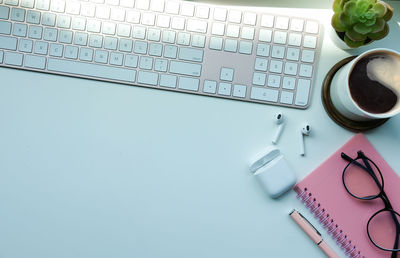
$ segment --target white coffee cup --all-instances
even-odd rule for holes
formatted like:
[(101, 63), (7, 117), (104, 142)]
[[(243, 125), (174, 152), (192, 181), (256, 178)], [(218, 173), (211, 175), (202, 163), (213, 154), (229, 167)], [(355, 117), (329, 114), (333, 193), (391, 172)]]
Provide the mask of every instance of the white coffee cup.
[[(400, 113), (400, 53), (393, 50), (382, 48), (368, 50), (363, 53), (339, 69), (334, 76), (331, 83), (330, 93), (332, 102), (335, 107), (341, 114), (350, 119), (356, 121), (364, 121), (368, 120), (388, 118)], [(365, 76), (374, 77), (373, 81), (378, 81), (383, 85), (392, 90), (397, 96), (397, 103), (389, 110), (383, 113), (375, 113), (369, 112), (362, 108), (354, 99), (351, 94), (350, 85), (350, 77), (356, 64), (358, 64), (361, 59), (374, 54), (379, 54), (388, 57), (393, 57), (378, 60), (367, 65), (367, 69), (370, 74), (365, 73)]]

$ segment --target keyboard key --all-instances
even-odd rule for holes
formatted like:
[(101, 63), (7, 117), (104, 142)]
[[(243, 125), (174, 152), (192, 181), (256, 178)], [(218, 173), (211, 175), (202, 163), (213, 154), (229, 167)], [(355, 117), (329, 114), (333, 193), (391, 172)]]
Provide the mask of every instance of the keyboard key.
[(158, 29), (151, 28), (149, 29), (148, 30), (147, 39), (150, 41), (160, 41), (161, 31)]
[(26, 55), (25, 58), (24, 66), (26, 67), (39, 69), (43, 70), (45, 67), (46, 63), (46, 59), (45, 57), (30, 55)]
[(63, 55), (64, 46), (60, 44), (50, 44), (50, 51), (49, 53), (51, 56), (60, 57)]
[(188, 19), (187, 23), (187, 27), (186, 28), (188, 31), (202, 33), (206, 33), (207, 31), (207, 23), (206, 21), (198, 20)]
[(173, 14), (178, 14), (179, 12), (179, 2), (177, 2), (167, 1), (166, 4), (165, 9), (166, 13)]
[(281, 73), (282, 71), (283, 62), (281, 61), (275, 60), (271, 60), (270, 65), (269, 71), (275, 73)]
[(62, 28), (69, 29), (71, 24), (71, 18), (69, 16), (59, 15), (57, 18), (57, 27)]
[(129, 67), (136, 68), (138, 63), (138, 56), (136, 55), (132, 55), (130, 54), (125, 56), (125, 61), (124, 65), (127, 67)]
[(3, 61), (4, 52), (2, 51), (0, 51), (0, 65)]
[(133, 40), (127, 39), (122, 38), (121, 40), (120, 38), (119, 50), (123, 52), (132, 52), (133, 46)]
[(242, 41), (240, 41), (239, 46), (239, 53), (245, 54), (249, 54), (248, 55), (252, 54), (252, 50), (253, 44), (252, 42)]
[(170, 24), (170, 17), (165, 15), (158, 15), (157, 18), (157, 27), (168, 28), (169, 28)]
[(158, 74), (153, 72), (139, 71), (138, 72), (138, 83), (139, 83), (156, 86), (158, 83)]
[(185, 75), (195, 76), (199, 77), (201, 73), (201, 68), (203, 67), (199, 64), (196, 64), (183, 62), (175, 61), (171, 61), (169, 70), (171, 73)]
[(36, 8), (40, 10), (48, 11), (50, 8), (50, 0), (37, 0), (36, 3)]
[(88, 20), (87, 28), (88, 32), (99, 33), (101, 28), (101, 22), (97, 20)]
[(214, 11), (214, 20), (221, 21), (226, 21), (227, 14), (227, 10), (222, 8), (215, 8)]
[(20, 1), (17, 0), (5, 0), (5, 4), (14, 6), (18, 6), (18, 2)]
[(165, 45), (164, 52), (164, 57), (171, 58), (175, 58), (177, 57), (177, 53), (178, 49), (177, 46), (171, 45)]
[(228, 25), (227, 28), (227, 33), (226, 31), (227, 36), (237, 38), (239, 37), (240, 27), (236, 25)]
[(300, 106), (304, 106), (307, 105), (308, 101), (309, 93), (311, 84), (310, 80), (303, 79), (299, 79), (298, 82), (296, 93), (295, 104)]
[(194, 5), (192, 4), (186, 3), (182, 3), (181, 6), (181, 15), (188, 16), (194, 16)]
[(275, 75), (271, 74), (268, 77), (267, 86), (277, 88), (281, 87), (280, 86), (281, 77), (279, 75)]
[(134, 25), (132, 34), (133, 38), (140, 39), (145, 39), (146, 30), (144, 27), (136, 26), (135, 26)]
[(102, 78), (112, 80), (128, 82), (134, 82), (136, 77), (136, 71), (134, 70), (96, 64), (65, 60), (49, 58), (48, 63), (48, 69), (51, 71), (73, 74), (92, 77), (97, 78)]
[(75, 34), (74, 40), (74, 44), (81, 46), (86, 46), (87, 44), (88, 35), (87, 33), (77, 32)]
[(146, 54), (147, 52), (147, 44), (148, 46), (147, 42), (141, 41), (135, 41), (134, 48), (134, 53), (141, 54)]
[(305, 38), (304, 39), (303, 46), (309, 48), (315, 48), (316, 46), (316, 40), (317, 40), (316, 36), (313, 36), (307, 35), (303, 37)]
[(292, 77), (288, 77), (286, 75), (283, 79), (282, 87), (285, 89), (288, 89), (293, 90), (295, 88), (296, 82), (296, 78)]
[(230, 10), (228, 16), (228, 21), (234, 23), (241, 23), (241, 19), (242, 13), (240, 11), (236, 10)]
[(24, 9), (16, 8), (12, 8), (11, 15), (11, 20), (16, 21), (17, 21), (21, 22), (25, 20), (25, 11)]
[(132, 23), (134, 24), (138, 24), (140, 21), (140, 12), (131, 10), (126, 12), (126, 22)]
[(271, 56), (275, 58), (283, 59), (282, 58), (284, 57), (285, 53), (285, 47), (276, 45), (275, 44), (272, 48)]
[(290, 33), (289, 35), (288, 44), (294, 46), (299, 46), (301, 45), (302, 35), (303, 34), (297, 33)]
[(72, 39), (73, 35), (72, 31), (61, 30), (59, 36), (59, 42), (62, 43), (70, 44), (72, 43)]
[(34, 52), (36, 54), (47, 55), (48, 49), (48, 43), (46, 42), (38, 41), (35, 43)]
[(294, 96), (293, 92), (283, 91), (281, 93), (280, 99), (280, 103), (285, 104), (289, 104), (289, 105), (293, 104), (293, 94)]
[(314, 58), (315, 52), (313, 50), (309, 50), (305, 49), (302, 51), (301, 60), (301, 61), (305, 62), (312, 63), (314, 62)]
[(177, 40), (177, 44), (181, 45), (185, 45), (186, 46), (190, 45), (190, 34), (188, 33), (179, 32), (178, 35)]
[(27, 25), (25, 24), (14, 23), (13, 30), (13, 35), (16, 36), (25, 37), (27, 34)]
[(313, 76), (312, 75), (313, 69), (312, 65), (305, 64), (301, 64), (300, 66), (299, 73), (300, 76), (309, 77)]
[(22, 66), (23, 58), (23, 54), (11, 52), (5, 52), (4, 63), (7, 64), (15, 66)]
[(35, 24), (39, 24), (40, 22), (40, 12), (29, 10), (28, 9), (26, 21), (29, 23)]
[(267, 27), (272, 28), (274, 25), (274, 16), (270, 15), (262, 15), (261, 20), (261, 26), (263, 27)]
[(0, 6), (0, 19), (4, 19), (7, 20), (9, 18), (9, 14), (10, 8), (5, 6)]
[[(36, 26), (31, 25), (30, 27), (29, 25), (29, 29), (28, 36), (30, 38), (37, 39), (41, 39), (42, 37), (42, 27)], [(60, 35), (60, 37), (60, 42), (62, 39)], [(72, 35), (72, 32), (69, 33)]]
[(163, 12), (164, 10), (164, 1), (162, 0), (152, 0), (151, 3), (150, 9), (153, 11), (159, 12)]
[(237, 44), (238, 46), (237, 40), (230, 39), (226, 39), (225, 41), (225, 45), (224, 50), (228, 52), (236, 52), (237, 50)]
[(135, 7), (138, 9), (144, 10), (148, 10), (149, 9), (150, 1), (151, 0), (142, 0), (140, 1), (135, 1)]
[(219, 82), (218, 93), (219, 95), (228, 96), (232, 95), (231, 94), (231, 92), (232, 84), (228, 83), (221, 82), (220, 84)]
[(254, 26), (256, 25), (257, 15), (254, 13), (245, 12), (243, 18), (243, 23), (247, 25), (251, 25)]
[(20, 39), (19, 41), (19, 45), (18, 50), (21, 52), (31, 53), (33, 48), (33, 41), (31, 40), (24, 39)]
[(254, 38), (254, 28), (248, 27), (243, 27), (242, 30), (241, 38), (246, 39), (253, 40)]
[(0, 49), (12, 50), (16, 50), (17, 46), (17, 40), (16, 38), (1, 36), (0, 34)]
[(58, 31), (57, 29), (51, 28), (47, 28), (47, 26), (44, 30), (44, 32), (43, 39), (49, 41), (53, 41), (53, 42), (57, 41)]
[(79, 56), (80, 60), (87, 61), (91, 62), (93, 59), (93, 51), (94, 53), (93, 49), (85, 48), (81, 48), (80, 54)]
[(304, 24), (304, 20), (295, 18), (293, 18), (292, 20), (291, 18), (290, 26), (290, 30), (296, 31), (300, 32), (303, 31)]
[(267, 56), (269, 56), (270, 46), (269, 44), (259, 43), (257, 46), (257, 56), (269, 57)]
[(264, 73), (254, 72), (253, 77), (253, 81), (251, 82), (255, 85), (264, 86), (265, 84), (266, 78), (266, 74)]
[(158, 57), (155, 61), (154, 69), (155, 71), (166, 72), (168, 67), (168, 60), (164, 59), (160, 59)]
[(233, 95), (234, 97), (245, 98), (246, 94), (247, 88), (245, 85), (241, 85), (237, 84), (238, 85), (234, 85)]
[(270, 42), (271, 42), (272, 36), (272, 30), (264, 29), (260, 29), (259, 37), (259, 41)]
[(278, 16), (276, 19), (275, 28), (286, 30), (288, 29), (289, 23), (289, 18), (287, 17)]
[(255, 70), (260, 71), (267, 71), (268, 60), (266, 59), (260, 58), (256, 58), (255, 61)]
[(212, 27), (211, 34), (216, 35), (223, 36), (225, 32), (225, 24), (221, 23), (214, 23)]
[(173, 17), (172, 20), (171, 27), (172, 29), (183, 30), (185, 26), (185, 19), (182, 17)]
[(285, 32), (279, 31), (275, 31), (274, 35), (273, 42), (279, 44), (286, 44), (287, 37), (287, 33)]
[(306, 24), (306, 29), (305, 29), (307, 33), (311, 33), (315, 34), (318, 33), (318, 27), (319, 27), (317, 22), (311, 21), (307, 21)]
[(102, 50), (96, 50), (95, 53), (94, 61), (98, 63), (100, 63), (107, 64), (108, 62), (108, 58), (109, 54), (108, 51)]
[(77, 59), (78, 57), (78, 47), (68, 45), (68, 46), (65, 47), (65, 50), (64, 57), (70, 59)]
[(235, 70), (231, 68), (227, 68), (223, 67), (221, 69), (220, 76), (220, 80), (227, 81), (233, 81), (234, 71)]
[(207, 38), (203, 35), (193, 35), (192, 40), (192, 46), (195, 47), (204, 48), (205, 44), (205, 39)]
[(216, 89), (217, 83), (216, 81), (208, 80), (204, 80), (203, 88), (203, 92), (207, 93), (214, 94), (216, 93)]
[(160, 86), (165, 87), (172, 88), (176, 88), (177, 80), (177, 76), (170, 75), (166, 74), (161, 74), (160, 77)]
[(179, 78), (178, 87), (180, 89), (192, 91), (198, 91), (199, 85), (199, 79), (190, 78), (186, 77), (181, 77)]
[(210, 39), (210, 44), (209, 42), (210, 46), (209, 44), (210, 49), (217, 50), (222, 50), (223, 39), (222, 38), (212, 37)]
[(175, 42), (175, 38), (176, 32), (172, 31), (165, 30), (164, 32), (163, 30), (162, 38), (162, 42), (167, 43), (169, 43), (174, 44)]
[(65, 1), (61, 0), (52, 0), (50, 5), (51, 11), (56, 12), (63, 13), (65, 10)]
[(0, 21), (0, 34), (10, 35), (11, 33), (11, 23), (9, 22), (4, 21)]
[(196, 17), (202, 18), (204, 19), (208, 19), (209, 17), (209, 7), (205, 6), (197, 6), (196, 9)]
[(199, 49), (187, 48), (183, 47), (179, 49), (179, 59), (188, 61), (201, 62), (203, 61), (203, 53), (204, 51)]
[[(42, 24), (46, 26), (50, 26), (54, 27), (55, 25), (56, 19), (56, 15), (52, 13), (43, 13), (42, 22)], [(73, 29), (77, 29), (77, 28), (73, 26)]]
[(140, 58), (139, 67), (140, 69), (151, 70), (153, 65), (153, 59), (152, 57), (142, 56)]
[(297, 73), (298, 64), (296, 63), (290, 62), (286, 62), (285, 64), (284, 73), (290, 75), (296, 75)]
[(163, 48), (162, 44), (155, 43), (151, 43), (149, 49), (149, 55), (154, 56), (158, 56), (158, 57), (162, 56), (162, 46)]
[(266, 88), (252, 87), (250, 97), (252, 99), (264, 101), (275, 102), (277, 102), (278, 98), (279, 92), (278, 90), (270, 89)]
[(154, 13), (142, 13), (142, 18), (141, 22), (143, 25), (154, 26), (155, 22), (155, 17), (156, 17)]
[(287, 51), (286, 59), (290, 60), (297, 61), (299, 60), (299, 56), (300, 50), (297, 48), (288, 48)]

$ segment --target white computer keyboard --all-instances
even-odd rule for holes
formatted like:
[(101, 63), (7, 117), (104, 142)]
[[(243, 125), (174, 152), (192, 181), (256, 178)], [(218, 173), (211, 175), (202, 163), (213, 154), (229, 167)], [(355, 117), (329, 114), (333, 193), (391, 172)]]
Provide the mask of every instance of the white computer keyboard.
[(288, 17), (277, 13), (263, 13), (236, 8), (201, 4), (183, 1), (141, 0), (0, 0), (0, 67), (6, 67), (93, 79), (201, 95), (298, 108), (306, 108), (309, 104), (319, 49), (321, 42), (321, 27), (318, 21), (307, 18)]

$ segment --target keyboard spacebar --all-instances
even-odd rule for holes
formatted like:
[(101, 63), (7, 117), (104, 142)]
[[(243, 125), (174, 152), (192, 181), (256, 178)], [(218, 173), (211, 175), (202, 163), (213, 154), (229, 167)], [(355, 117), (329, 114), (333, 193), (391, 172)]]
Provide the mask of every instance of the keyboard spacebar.
[(108, 66), (100, 65), (89, 63), (85, 63), (73, 61), (48, 58), (48, 71), (54, 71), (64, 73), (87, 76), (95, 77), (112, 80), (116, 80), (128, 82), (134, 82), (136, 75), (136, 71), (127, 69)]

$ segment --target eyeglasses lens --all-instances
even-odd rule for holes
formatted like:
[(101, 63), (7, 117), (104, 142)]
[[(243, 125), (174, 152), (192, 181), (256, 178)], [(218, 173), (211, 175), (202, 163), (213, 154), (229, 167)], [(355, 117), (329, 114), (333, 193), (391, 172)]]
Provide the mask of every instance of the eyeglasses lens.
[(370, 169), (366, 166), (362, 159), (358, 159), (349, 164), (345, 171), (344, 178), (344, 183), (351, 194), (360, 198), (372, 198), (377, 196), (381, 192), (382, 182), (382, 178), (379, 172), (377, 167), (372, 163), (368, 162), (370, 165)]
[(396, 241), (396, 236), (400, 237), (398, 230), (400, 230), (398, 223), (400, 222), (400, 216), (396, 213), (389, 211), (385, 210), (376, 214), (371, 220), (368, 226), (368, 232), (371, 239), (374, 243), (382, 248), (386, 249), (393, 250), (399, 249), (399, 241), (396, 247), (395, 243)]

